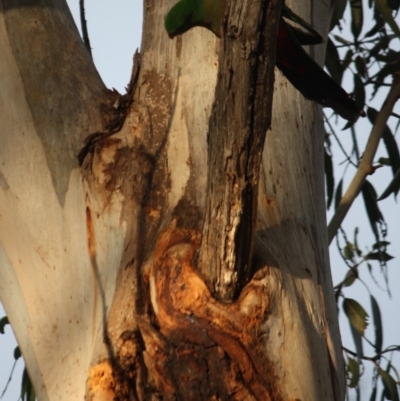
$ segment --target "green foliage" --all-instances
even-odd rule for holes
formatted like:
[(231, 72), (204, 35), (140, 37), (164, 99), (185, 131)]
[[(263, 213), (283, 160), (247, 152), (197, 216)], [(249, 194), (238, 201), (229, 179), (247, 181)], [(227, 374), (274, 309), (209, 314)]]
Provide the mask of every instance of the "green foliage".
[[(343, 298), (342, 307), (348, 319), (354, 344), (355, 350), (344, 349), (347, 354), (346, 362), (347, 380), (348, 387), (356, 390), (359, 398), (359, 382), (364, 370), (364, 362), (371, 362), (375, 378), (380, 378), (381, 387), (374, 379), (369, 400), (376, 400), (378, 388), (382, 389), (382, 399), (396, 400), (398, 396), (397, 389), (398, 378), (397, 372), (386, 356), (400, 350), (399, 344), (383, 348), (383, 333), (384, 325), (379, 304), (362, 279), (363, 272), (367, 271), (376, 283), (370, 261), (380, 264), (393, 258), (383, 250), (391, 244), (387, 241), (380, 241), (373, 244), (370, 251), (362, 252), (358, 243), (359, 228), (355, 228), (353, 241), (349, 240), (344, 231), (340, 231), (344, 241), (343, 247), (338, 243), (344, 262), (348, 265), (348, 270), (343, 280), (335, 288), (336, 299)], [(370, 306), (374, 336), (374, 340), (370, 340), (366, 337), (368, 325), (368, 314), (365, 307), (356, 300), (344, 295), (345, 289), (352, 286), (357, 281), (361, 282), (370, 294)], [(374, 356), (366, 356), (364, 350), (364, 342), (372, 346), (374, 351)], [(381, 363), (386, 360), (389, 364), (385, 371), (381, 368)], [(392, 375), (396, 371), (396, 378)], [(364, 265), (367, 269), (363, 269)]]
[[(400, 153), (396, 132), (400, 124), (400, 116), (392, 111), (392, 121), (397, 120), (394, 131), (387, 124), (380, 140), (387, 155), (378, 159), (377, 164), (371, 167), (371, 175), (379, 166), (391, 172), (385, 189), (379, 197), (370, 179), (365, 181), (360, 192), (375, 242), (362, 251), (358, 242), (358, 227), (354, 232), (354, 239), (350, 240), (345, 232), (341, 229), (336, 238), (338, 249), (348, 270), (343, 279), (335, 288), (335, 296), (337, 300), (343, 298), (342, 307), (349, 321), (354, 343), (354, 351), (344, 348), (346, 355), (347, 386), (357, 391), (357, 399), (361, 399), (359, 382), (364, 370), (364, 364), (369, 362), (374, 372), (369, 400), (374, 401), (378, 399), (399, 400), (398, 391), (399, 378), (391, 360), (392, 353), (400, 350), (400, 345), (384, 346), (384, 327), (380, 308), (377, 300), (363, 280), (365, 274), (369, 275), (378, 288), (381, 288), (376, 276), (376, 264), (380, 265), (379, 274), (384, 278), (386, 292), (390, 295), (388, 271), (390, 262), (393, 258), (388, 250), (390, 246), (387, 236), (388, 227), (383, 214), (382, 202), (393, 194), (395, 198), (400, 189)], [(358, 106), (373, 102), (381, 88), (392, 85), (392, 74), (400, 70), (400, 52), (394, 48), (399, 48), (400, 30), (395, 17), (399, 16), (400, 0), (337, 0), (331, 27), (332, 31), (327, 44), (326, 67), (336, 81), (342, 83), (344, 75), (352, 77), (353, 87), (353, 95)], [(331, 148), (331, 138), (337, 142), (343, 154), (346, 174), (357, 168), (364, 152), (358, 145), (357, 126), (346, 123), (342, 130), (351, 130), (352, 151), (347, 152), (335, 130), (333, 125), (327, 117), (326, 124), (330, 134), (326, 138), (326, 152), (325, 157), (327, 196), (327, 208), (331, 206), (333, 194), (335, 194), (335, 209), (339, 203), (348, 183), (344, 176), (334, 177), (335, 158)], [(367, 319), (368, 315), (365, 307), (344, 293), (350, 291), (356, 282), (363, 284), (369, 294), (373, 334), (373, 341), (368, 339)], [(366, 105), (367, 118), (372, 127), (375, 123), (379, 110), (371, 104)], [(342, 23), (346, 8), (350, 11), (346, 16), (346, 23), (350, 28), (350, 34), (344, 34)], [(363, 349), (363, 343), (371, 344), (374, 355), (366, 356)], [(386, 368), (381, 367), (386, 360)]]
[(387, 187), (380, 197), (379, 196), (378, 200), (383, 200), (393, 193), (396, 196), (400, 188), (400, 167)]
[(328, 152), (326, 148), (325, 150), (325, 175), (326, 179), (327, 197), (327, 208), (329, 209), (330, 206), (333, 198), (334, 188), (334, 179), (333, 168), (332, 157)]
[[(338, 51), (333, 41), (328, 37), (327, 44), (327, 50), (326, 50), (329, 55), (326, 59), (325, 67), (328, 71), (334, 80), (340, 85), (342, 84), (342, 80), (344, 71), (348, 66), (351, 60), (353, 55), (351, 50), (348, 51), (344, 60), (343, 61), (343, 66), (336, 62), (340, 59)], [(348, 63), (346, 67), (344, 69), (344, 63)]]
[[(387, 162), (384, 163), (390, 166), (394, 177), (392, 183), (396, 180), (396, 175), (399, 176), (400, 166), (400, 154), (398, 146), (394, 136), (390, 129), (386, 124), (383, 134), (382, 139), (388, 154)], [(369, 107), (367, 111), (367, 116), (372, 125), (375, 121), (378, 114), (377, 110), (371, 107)], [(394, 186), (392, 191), (384, 196), (384, 194), (381, 195), (378, 200), (384, 199), (392, 193), (396, 196), (400, 186), (400, 183), (398, 187)]]
[(4, 330), (6, 325), (9, 324), (9, 321), (7, 316), (4, 316), (4, 317), (0, 319), (0, 334), (4, 334), (5, 332)]
[(342, 197), (342, 191), (343, 183), (343, 179), (341, 179), (336, 189), (335, 200), (335, 208), (336, 210), (338, 206)]
[(386, 371), (385, 371), (378, 367), (378, 372), (382, 380), (384, 388), (383, 394), (386, 399), (394, 401), (399, 401), (399, 397), (397, 387), (396, 381), (394, 379), (390, 374), (391, 364), (389, 363), (387, 368)]
[[(353, 75), (354, 87), (354, 95), (357, 102), (362, 105), (365, 98), (365, 91), (369, 86), (373, 86), (373, 96), (383, 86), (387, 84), (394, 72), (399, 71), (400, 63), (399, 52), (391, 48), (392, 41), (400, 38), (400, 30), (394, 19), (394, 15), (398, 14), (400, 1), (396, 0), (391, 1), (381, 0), (368, 1), (358, 0), (342, 0), (336, 2), (336, 7), (334, 12), (332, 29), (336, 27), (341, 28), (341, 19), (348, 4), (350, 8), (352, 40), (347, 37), (343, 37), (336, 29), (327, 42), (326, 67), (336, 81), (341, 84), (344, 73), (348, 72)], [(367, 12), (373, 15), (372, 28), (363, 35), (364, 16)], [(343, 59), (340, 58), (339, 50), (345, 50)]]
[(370, 296), (372, 313), (374, 326), (375, 330), (375, 341), (374, 345), (376, 353), (378, 354), (382, 351), (383, 337), (383, 331), (381, 315), (380, 309), (375, 297), (374, 298), (372, 294)]
[(360, 335), (364, 335), (364, 333), (368, 323), (367, 321), (368, 315), (362, 306), (358, 302), (354, 300), (349, 298), (345, 298), (343, 302), (343, 308), (352, 326)]
[(35, 401), (36, 398), (34, 390), (26, 368), (25, 368), (23, 372), (22, 382), (21, 387), (21, 400), (24, 401)]
[[(398, 26), (393, 17), (392, 11), (393, 12), (394, 11), (398, 12), (399, 6), (398, 2), (394, 1), (390, 2), (390, 4), (384, 0), (375, 0), (375, 2), (376, 6), (385, 22), (387, 23), (396, 35), (400, 38), (400, 30)], [(389, 6), (391, 5), (392, 7)]]
[(350, 0), (351, 16), (351, 29), (354, 37), (356, 40), (359, 36), (361, 32), (363, 25), (363, 5), (362, 0)]
[(347, 382), (348, 387), (353, 388), (357, 386), (360, 378), (360, 365), (358, 361), (350, 357), (348, 357), (347, 366), (347, 372), (348, 384)]
[[(35, 401), (36, 397), (33, 386), (28, 373), (25, 366), (23, 373), (21, 384), (20, 401)], [(0, 396), (0, 399), (2, 399), (6, 392), (9, 384), (11, 382), (13, 373), (17, 362), (22, 356), (21, 352), (18, 346), (14, 350), (13, 355), (15, 360), (13, 365), (7, 382)], [(0, 333), (4, 335), (4, 326), (10, 323), (9, 322), (7, 316), (0, 319)]]

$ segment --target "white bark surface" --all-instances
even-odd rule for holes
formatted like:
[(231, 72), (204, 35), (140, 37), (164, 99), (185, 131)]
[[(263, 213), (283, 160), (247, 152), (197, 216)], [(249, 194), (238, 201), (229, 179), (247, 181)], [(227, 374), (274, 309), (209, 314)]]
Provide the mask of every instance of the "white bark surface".
[[(0, 295), (28, 367), (29, 372), (40, 400), (83, 400), (87, 371), (91, 361), (93, 344), (100, 327), (101, 306), (88, 252), (88, 236), (86, 224), (86, 206), (92, 202), (99, 207), (93, 200), (77, 165), (70, 170), (62, 171), (67, 186), (60, 197), (60, 192), (53, 179), (55, 171), (50, 171), (49, 157), (43, 144), (43, 132), (38, 132), (32, 117), (32, 112), (26, 100), (29, 83), (25, 82), (8, 39), (8, 33), (4, 23), (4, 12), (14, 12), (2, 9), (0, 21), (0, 117), (1, 122), (0, 175), (1, 179), (0, 202), (0, 240), (1, 246), (0, 267)], [(97, 259), (105, 292), (108, 299), (113, 295), (117, 270), (121, 256), (125, 229), (120, 223), (121, 202), (119, 201), (102, 212), (102, 219), (94, 222), (97, 235)], [(60, 134), (50, 125), (40, 127), (55, 139)], [(63, 134), (74, 137), (82, 126)], [(60, 139), (58, 152), (65, 143)], [(74, 118), (70, 115), (58, 118)]]

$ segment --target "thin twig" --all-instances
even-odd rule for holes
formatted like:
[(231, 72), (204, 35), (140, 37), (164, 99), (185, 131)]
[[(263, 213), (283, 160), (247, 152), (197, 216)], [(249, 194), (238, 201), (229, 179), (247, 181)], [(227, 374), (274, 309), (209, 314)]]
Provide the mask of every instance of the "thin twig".
[(79, 2), (80, 10), (80, 17), (81, 21), (82, 35), (85, 46), (88, 50), (91, 58), (93, 58), (92, 55), (90, 42), (87, 27), (87, 22), (85, 18), (85, 11), (84, 0), (80, 0)]
[(341, 142), (337, 135), (333, 129), (331, 124), (328, 118), (325, 117), (325, 121), (328, 126), (329, 126), (330, 130), (330, 135), (332, 135), (336, 141), (341, 150), (345, 157), (347, 161), (355, 167), (356, 167), (356, 164), (351, 160), (351, 156), (348, 155)]
[[(400, 346), (391, 346), (386, 349), (380, 352), (380, 354), (373, 356), (375, 357), (371, 357), (363, 356), (359, 358), (365, 360), (366, 360), (374, 362), (378, 360), (382, 357), (383, 354), (390, 352), (396, 351), (400, 351)], [(347, 353), (353, 356), (357, 356), (358, 357), (357, 353), (343, 346), (342, 345), (342, 349)]]
[(354, 125), (350, 127), (352, 139), (353, 141), (353, 150), (357, 161), (360, 160), (360, 155), (359, 151), (358, 146), (356, 135), (354, 127)]
[(393, 74), (394, 75), (391, 89), (385, 101), (381, 110), (376, 118), (375, 122), (368, 140), (365, 151), (355, 175), (346, 192), (342, 198), (335, 213), (328, 226), (328, 238), (329, 244), (331, 243), (349, 210), (354, 200), (358, 195), (367, 176), (373, 172), (372, 162), (377, 150), (381, 138), (385, 129), (386, 123), (392, 112), (394, 106), (400, 95), (400, 73)]

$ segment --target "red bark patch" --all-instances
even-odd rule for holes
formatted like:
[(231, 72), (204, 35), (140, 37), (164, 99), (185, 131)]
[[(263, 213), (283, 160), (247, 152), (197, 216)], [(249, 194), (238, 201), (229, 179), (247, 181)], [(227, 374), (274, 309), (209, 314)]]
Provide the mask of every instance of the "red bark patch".
[(172, 227), (162, 233), (159, 237), (150, 274), (151, 299), (158, 327), (143, 322), (140, 326), (145, 348), (144, 359), (152, 383), (157, 391), (168, 397), (187, 400), (223, 399), (236, 400), (245, 400), (254, 399), (266, 401), (271, 400), (278, 401), (283, 399), (275, 384), (275, 376), (272, 365), (266, 356), (264, 347), (259, 340), (262, 325), (268, 317), (270, 305), (268, 292), (259, 279), (253, 279), (243, 290), (237, 302), (228, 305), (218, 302), (212, 295), (192, 264), (194, 255), (200, 243), (200, 233), (194, 230), (180, 229)]

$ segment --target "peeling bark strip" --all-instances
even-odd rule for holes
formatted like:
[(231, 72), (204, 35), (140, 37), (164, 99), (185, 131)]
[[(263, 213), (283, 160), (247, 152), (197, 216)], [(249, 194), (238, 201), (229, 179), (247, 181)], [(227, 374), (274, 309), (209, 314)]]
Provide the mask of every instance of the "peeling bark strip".
[(279, 0), (267, 1), (233, 1), (228, 6), (228, 15), (223, 37), (221, 41), (219, 75), (209, 132), (209, 152), (207, 201), (202, 243), (199, 258), (199, 269), (206, 278), (206, 282), (219, 299), (229, 302), (240, 294), (240, 286), (250, 278), (250, 262), (257, 209), (257, 199), (260, 163), (266, 132), (269, 127), (271, 119), (276, 37), (281, 5)]
[(283, 399), (276, 387), (276, 376), (263, 347), (256, 344), (257, 334), (268, 317), (271, 305), (270, 292), (266, 287), (268, 283), (267, 269), (245, 287), (236, 303), (229, 305), (220, 304), (212, 295), (202, 280), (195, 271), (192, 262), (200, 240), (200, 232), (193, 230), (177, 229), (173, 225), (161, 234), (157, 243), (154, 259), (150, 272), (151, 301), (157, 319), (158, 329), (148, 322), (144, 321), (139, 322), (145, 349), (144, 360), (147, 368), (150, 381), (160, 394), (167, 394), (174, 399), (190, 400), (201, 399), (213, 399), (278, 401)]

